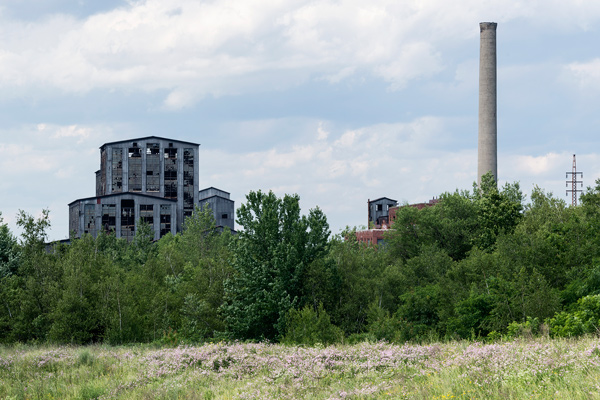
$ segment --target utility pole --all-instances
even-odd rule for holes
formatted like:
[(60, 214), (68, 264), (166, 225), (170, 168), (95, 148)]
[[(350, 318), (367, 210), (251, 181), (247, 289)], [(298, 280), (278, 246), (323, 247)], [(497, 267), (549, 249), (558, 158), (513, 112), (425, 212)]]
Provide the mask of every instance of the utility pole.
[(572, 206), (577, 206), (577, 193), (582, 191), (581, 189), (577, 189), (577, 184), (581, 184), (581, 187), (583, 187), (583, 181), (577, 181), (577, 175), (579, 174), (580, 177), (583, 178), (583, 172), (577, 172), (576, 167), (576, 156), (577, 155), (573, 154), (573, 159), (572, 172), (566, 172), (566, 178), (569, 178), (569, 175), (571, 175), (571, 179), (565, 182), (567, 187), (571, 184), (571, 189), (566, 189), (566, 195), (568, 195), (570, 191), (572, 195)]

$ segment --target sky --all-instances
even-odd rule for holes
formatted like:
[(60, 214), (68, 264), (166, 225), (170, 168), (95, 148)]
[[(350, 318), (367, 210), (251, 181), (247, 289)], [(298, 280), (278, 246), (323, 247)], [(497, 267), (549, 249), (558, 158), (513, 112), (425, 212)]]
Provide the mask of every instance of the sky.
[(596, 0), (369, 0), (205, 0), (102, 0), (0, 0), (0, 213), (15, 235), (21, 234), (15, 220), (19, 209), (38, 217), (43, 209), (50, 209), (49, 240), (68, 238), (68, 202), (95, 195), (95, 171), (100, 168), (100, 146), (107, 142), (157, 135), (200, 144), (200, 188), (213, 186), (231, 193), (237, 209), (249, 191), (272, 190), (278, 195), (298, 193), (303, 213), (317, 206), (325, 212), (334, 235), (346, 227), (367, 225), (367, 200), (385, 196), (403, 203), (425, 202), (445, 192), (472, 189), (477, 167), (479, 21), (497, 22), (498, 98), (498, 183), (518, 182), (526, 195), (536, 185), (568, 203), (565, 172), (571, 171), (574, 153), (586, 188), (600, 178), (600, 3)]

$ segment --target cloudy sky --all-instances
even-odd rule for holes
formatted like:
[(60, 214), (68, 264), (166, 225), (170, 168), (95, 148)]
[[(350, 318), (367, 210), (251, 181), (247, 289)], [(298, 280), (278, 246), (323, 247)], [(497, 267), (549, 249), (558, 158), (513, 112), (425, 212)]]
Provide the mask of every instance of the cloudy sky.
[(68, 238), (68, 202), (95, 194), (95, 172), (99, 167), (99, 147), (106, 142), (153, 135), (200, 143), (200, 185), (229, 191), (239, 207), (250, 190), (273, 190), (276, 194), (299, 193), (304, 213), (317, 205), (323, 209), (335, 234), (346, 226), (366, 225), (366, 200), (384, 196), (409, 203), (426, 201), (443, 192), (471, 188), (476, 176), (477, 141), (479, 21), (498, 21), (498, 170), (500, 183), (518, 181), (527, 194), (535, 184), (565, 200), (565, 172), (570, 170), (574, 153), (587, 187), (600, 177), (600, 47), (600, 3), (596, 0), (369, 0), (149, 0), (131, 1), (109, 0), (0, 0), (0, 212), (16, 235), (15, 218), (19, 208), (35, 215), (49, 207), (52, 223), (49, 239)]

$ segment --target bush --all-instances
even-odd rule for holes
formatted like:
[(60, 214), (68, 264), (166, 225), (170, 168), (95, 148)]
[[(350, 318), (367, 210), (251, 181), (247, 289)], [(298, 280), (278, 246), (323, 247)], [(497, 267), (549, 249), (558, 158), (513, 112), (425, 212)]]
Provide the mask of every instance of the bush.
[(282, 342), (286, 344), (301, 344), (313, 346), (318, 343), (327, 345), (344, 341), (341, 329), (332, 324), (328, 315), (320, 303), (316, 311), (308, 305), (301, 310), (291, 309), (287, 315), (287, 330)]
[(600, 330), (600, 295), (589, 295), (579, 299), (572, 312), (562, 312), (558, 313), (552, 318), (548, 320), (550, 327), (550, 332), (553, 337), (568, 337), (579, 336), (585, 334), (598, 334)]
[(537, 317), (535, 318), (527, 317), (526, 321), (522, 323), (519, 323), (515, 321), (509, 324), (507, 328), (507, 335), (509, 339), (518, 338), (533, 338), (534, 336), (538, 336), (543, 335), (548, 333), (548, 328), (546, 324), (541, 323)]
[(399, 322), (394, 316), (390, 316), (389, 312), (380, 307), (376, 303), (372, 303), (369, 308), (367, 314), (367, 320), (368, 322), (367, 329), (369, 336), (373, 338), (377, 341), (384, 340), (391, 342), (395, 340), (401, 327)]

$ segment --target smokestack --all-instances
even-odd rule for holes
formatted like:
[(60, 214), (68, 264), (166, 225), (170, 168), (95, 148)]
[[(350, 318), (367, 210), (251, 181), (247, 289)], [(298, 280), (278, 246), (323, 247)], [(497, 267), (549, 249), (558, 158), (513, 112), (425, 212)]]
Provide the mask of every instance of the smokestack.
[(496, 181), (498, 180), (497, 171), (497, 109), (496, 92), (497, 88), (496, 65), (496, 31), (497, 23), (491, 22), (482, 22), (480, 25), (480, 59), (479, 82), (479, 112), (478, 135), (478, 167), (477, 176), (479, 185), (481, 182), (481, 177), (488, 172), (491, 171)]

